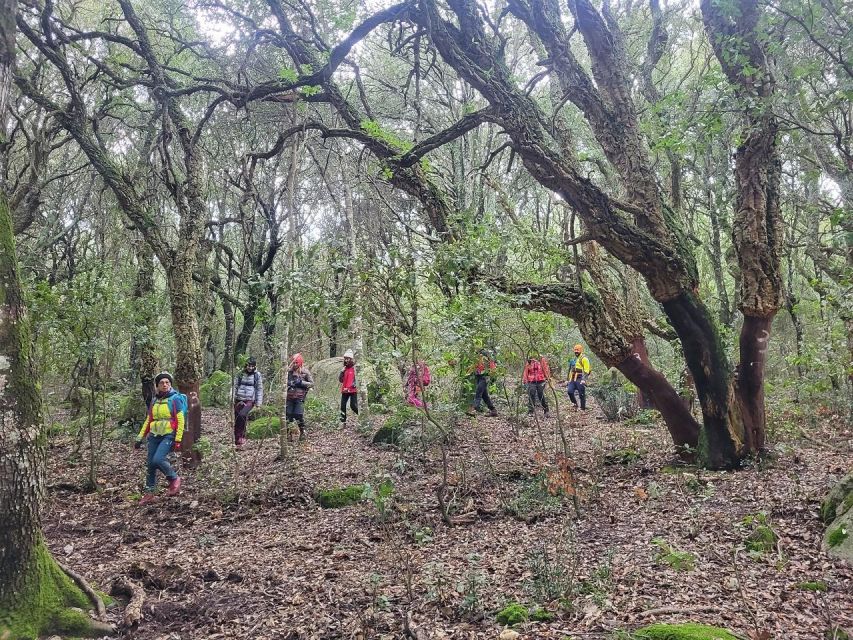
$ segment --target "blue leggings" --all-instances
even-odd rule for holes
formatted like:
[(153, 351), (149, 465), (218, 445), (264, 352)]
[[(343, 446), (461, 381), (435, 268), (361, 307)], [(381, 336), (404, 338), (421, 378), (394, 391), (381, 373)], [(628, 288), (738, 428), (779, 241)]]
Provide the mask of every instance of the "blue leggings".
[(586, 397), (585, 382), (582, 378), (580, 379), (570, 381), (567, 388), (568, 396), (573, 405), (577, 405), (577, 402), (575, 398), (575, 392), (577, 390), (580, 401), (580, 409), (586, 409)]
[(158, 470), (162, 472), (170, 482), (178, 477), (177, 474), (169, 462), (167, 456), (173, 447), (175, 438), (174, 434), (160, 435), (155, 435), (149, 434), (148, 439), (148, 443), (147, 472), (145, 490), (148, 493), (153, 493), (156, 486), (156, 474)]

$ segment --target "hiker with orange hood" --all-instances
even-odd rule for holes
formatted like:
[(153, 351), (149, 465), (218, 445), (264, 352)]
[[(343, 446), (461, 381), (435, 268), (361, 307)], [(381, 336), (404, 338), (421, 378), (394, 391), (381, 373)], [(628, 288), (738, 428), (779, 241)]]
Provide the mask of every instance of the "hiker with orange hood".
[(577, 409), (578, 403), (575, 397), (575, 392), (577, 392), (580, 400), (580, 409), (586, 410), (586, 386), (588, 378), (590, 374), (590, 364), (588, 358), (583, 355), (583, 346), (577, 343), (574, 347), (574, 357), (569, 361), (568, 376), (568, 384), (567, 391), (571, 402)]
[(315, 385), (310, 371), (304, 365), (304, 360), (302, 354), (296, 353), (292, 358), (288, 368), (286, 415), (287, 425), (296, 420), (300, 432), (299, 439), (304, 441), (305, 437), (304, 402), (308, 392)]

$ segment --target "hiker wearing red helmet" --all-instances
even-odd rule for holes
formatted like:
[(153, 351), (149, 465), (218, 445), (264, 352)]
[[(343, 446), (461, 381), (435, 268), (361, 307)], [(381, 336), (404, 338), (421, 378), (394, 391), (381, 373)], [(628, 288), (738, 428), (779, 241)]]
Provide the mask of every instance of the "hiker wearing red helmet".
[(256, 361), (254, 357), (250, 357), (245, 364), (244, 370), (235, 380), (234, 430), (235, 446), (240, 449), (245, 443), (246, 427), (249, 413), (253, 407), (262, 405), (263, 399), (263, 378), (256, 368)]
[(586, 388), (587, 380), (590, 374), (590, 364), (588, 358), (583, 355), (583, 346), (577, 343), (574, 347), (574, 357), (569, 361), (567, 391), (571, 402), (577, 409), (578, 403), (575, 397), (577, 391), (580, 402), (580, 409), (586, 410)]
[(286, 413), (286, 419), (288, 426), (291, 422), (296, 421), (300, 431), (299, 440), (305, 440), (304, 402), (308, 392), (314, 385), (313, 378), (310, 372), (304, 365), (304, 360), (302, 354), (298, 353), (292, 357), (288, 370)]

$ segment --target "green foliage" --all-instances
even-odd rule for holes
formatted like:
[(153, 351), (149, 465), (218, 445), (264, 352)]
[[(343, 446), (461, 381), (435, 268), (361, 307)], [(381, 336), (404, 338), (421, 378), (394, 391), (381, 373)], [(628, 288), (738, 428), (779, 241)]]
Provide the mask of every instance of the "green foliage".
[(736, 636), (724, 629), (701, 624), (689, 623), (682, 624), (656, 624), (637, 630), (633, 637), (637, 640), (738, 640)]
[(304, 403), (305, 414), (305, 418), (308, 423), (330, 431), (338, 428), (339, 424), (339, 409), (319, 395), (312, 395), (310, 392)]
[(826, 592), (828, 589), (827, 584), (823, 581), (809, 581), (797, 583), (796, 587), (801, 590), (817, 592)]
[(231, 377), (226, 373), (222, 371), (214, 371), (200, 387), (200, 401), (203, 407), (226, 407), (230, 405), (231, 382)]
[(527, 607), (517, 602), (511, 602), (495, 615), (497, 622), (505, 625), (512, 626), (525, 622), (529, 619), (530, 613)]
[(544, 472), (535, 476), (531, 476), (522, 481), (514, 496), (505, 503), (505, 511), (520, 520), (529, 521), (543, 516), (556, 514), (562, 511), (563, 505), (563, 499), (561, 495), (552, 495), (546, 485), (546, 478)]
[(657, 410), (651, 409), (644, 409), (636, 413), (638, 414), (626, 421), (629, 424), (640, 426), (651, 426), (657, 424), (660, 419), (660, 414)]
[(626, 389), (624, 385), (617, 381), (613, 383), (609, 383), (603, 385), (590, 387), (588, 393), (596, 400), (598, 405), (604, 413), (608, 420), (615, 421), (631, 417), (635, 415), (637, 411), (636, 392)]
[(373, 120), (365, 119), (360, 124), (362, 130), (368, 135), (383, 142), (396, 150), (400, 152), (407, 152), (414, 146), (413, 143), (402, 139), (395, 134), (385, 129), (377, 122)]
[(692, 571), (695, 566), (696, 556), (692, 553), (678, 550), (671, 546), (665, 539), (659, 537), (653, 539), (652, 542), (659, 550), (655, 558), (656, 562), (667, 565), (676, 570), (685, 572)]
[(572, 570), (566, 563), (567, 558), (563, 557), (559, 554), (550, 554), (544, 545), (530, 550), (527, 555), (527, 565), (530, 575), (525, 587), (536, 602), (550, 602), (554, 600), (570, 597), (573, 589), (574, 577)]
[(611, 452), (604, 455), (603, 461), (605, 465), (629, 465), (641, 460), (647, 455), (647, 451), (628, 447)]
[(530, 620), (537, 622), (549, 622), (554, 620), (555, 616), (553, 613), (541, 607), (536, 607), (530, 611)]
[(391, 517), (393, 513), (395, 488), (392, 478), (386, 474), (378, 478), (378, 482), (364, 484), (361, 498), (372, 503), (376, 511), (379, 522), (387, 522)]
[(767, 514), (762, 512), (754, 515), (749, 515), (743, 518), (741, 525), (747, 529), (747, 535), (745, 541), (745, 547), (751, 556), (760, 556), (775, 549), (778, 542), (778, 536), (771, 526), (767, 518)]
[(337, 488), (333, 488), (319, 491), (316, 498), (321, 507), (331, 509), (342, 508), (360, 502), (363, 498), (365, 490), (365, 486), (360, 484)]

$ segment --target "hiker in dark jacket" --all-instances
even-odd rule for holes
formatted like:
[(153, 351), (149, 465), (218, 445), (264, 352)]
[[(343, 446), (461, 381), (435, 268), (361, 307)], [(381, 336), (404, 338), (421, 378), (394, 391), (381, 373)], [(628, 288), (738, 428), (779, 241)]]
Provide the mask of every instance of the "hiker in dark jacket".
[(235, 379), (234, 430), (235, 445), (239, 448), (245, 444), (246, 438), (246, 428), (249, 413), (253, 407), (263, 405), (263, 380), (261, 374), (256, 369), (256, 361), (254, 357), (250, 357), (247, 361), (243, 372)]
[(348, 401), (353, 412), (358, 416), (358, 391), (357, 387), (354, 355), (353, 350), (349, 349), (344, 353), (343, 360), (344, 369), (339, 374), (340, 389), (341, 393), (340, 410), (340, 422), (345, 424), (347, 415), (346, 409)]
[(305, 437), (304, 408), (304, 402), (308, 392), (314, 385), (313, 377), (308, 369), (304, 365), (304, 360), (302, 355), (298, 353), (293, 356), (288, 369), (286, 416), (288, 427), (291, 422), (296, 421), (300, 432), (299, 439), (304, 441)]

